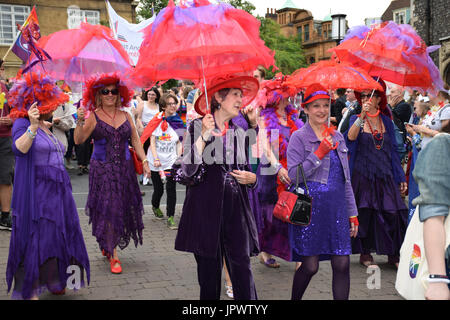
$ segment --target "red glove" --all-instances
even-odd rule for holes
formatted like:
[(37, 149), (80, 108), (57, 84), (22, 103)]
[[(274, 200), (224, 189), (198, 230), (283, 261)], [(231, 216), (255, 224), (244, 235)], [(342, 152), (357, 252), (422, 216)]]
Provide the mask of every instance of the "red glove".
[(349, 219), (351, 224), (352, 223), (353, 223), (355, 227), (356, 226), (359, 226), (359, 222), (357, 216), (353, 216), (355, 217), (350, 217)]
[(323, 139), (320, 144), (318, 148), (314, 153), (317, 157), (321, 160), (332, 150), (336, 149), (338, 145), (338, 141), (334, 147), (325, 139)]

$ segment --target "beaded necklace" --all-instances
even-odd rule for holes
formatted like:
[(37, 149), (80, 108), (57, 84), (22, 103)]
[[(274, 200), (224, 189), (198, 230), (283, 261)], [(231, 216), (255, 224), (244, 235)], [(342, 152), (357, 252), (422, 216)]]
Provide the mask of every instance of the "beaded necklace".
[[(368, 117), (367, 119), (366, 117), (368, 125), (371, 132), (372, 139), (376, 150), (381, 150), (384, 144), (384, 135), (382, 132), (378, 131), (378, 127), (381, 131), (382, 130), (382, 126), (381, 117), (378, 117), (378, 125), (380, 125), (375, 128), (375, 131), (372, 127), (371, 122)], [(379, 114), (379, 110), (378, 112), (375, 116), (371, 115), (370, 116), (370, 117), (374, 117)]]
[(45, 132), (45, 133), (56, 148), (60, 156), (60, 159), (63, 164), (64, 162), (63, 160), (64, 156), (61, 147), (59, 143), (59, 141), (54, 135), (51, 131), (49, 135), (45, 129), (44, 131), (41, 127), (41, 130)]

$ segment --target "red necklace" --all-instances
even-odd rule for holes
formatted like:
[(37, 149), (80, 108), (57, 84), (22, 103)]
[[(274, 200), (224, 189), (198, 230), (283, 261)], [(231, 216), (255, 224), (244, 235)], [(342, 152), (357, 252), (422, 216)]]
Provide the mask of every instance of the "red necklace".
[(114, 120), (116, 114), (116, 110), (117, 110), (115, 107), (114, 111), (114, 115), (111, 117), (102, 107), (102, 110), (106, 116), (107, 115), (110, 119)]
[[(374, 145), (377, 150), (381, 150), (383, 146), (384, 142), (384, 134), (378, 131), (377, 129), (373, 130), (371, 123), (369, 119), (367, 119), (367, 122), (372, 135), (372, 140), (373, 138)], [(381, 117), (378, 118), (379, 124), (379, 128), (381, 131), (382, 127)]]

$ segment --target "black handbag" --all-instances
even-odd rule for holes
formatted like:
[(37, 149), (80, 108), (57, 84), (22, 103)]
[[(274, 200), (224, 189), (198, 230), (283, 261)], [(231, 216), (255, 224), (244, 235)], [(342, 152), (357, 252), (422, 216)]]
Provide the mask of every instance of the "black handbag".
[[(302, 164), (297, 165), (296, 178), (296, 184), (293, 192), (287, 191), (281, 192), (273, 212), (274, 216), (284, 222), (290, 223), (295, 225), (306, 226), (310, 224), (311, 220), (312, 202), (312, 198), (309, 194), (309, 190), (307, 186)], [(297, 192), (299, 185), (299, 169), (301, 170), (304, 184), (306, 190), (306, 194), (302, 194)]]

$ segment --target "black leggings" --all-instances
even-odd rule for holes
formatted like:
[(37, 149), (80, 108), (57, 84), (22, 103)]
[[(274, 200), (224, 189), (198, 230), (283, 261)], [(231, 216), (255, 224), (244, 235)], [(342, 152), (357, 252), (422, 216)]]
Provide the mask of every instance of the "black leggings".
[[(336, 300), (348, 300), (350, 285), (350, 276), (349, 267), (350, 259), (348, 255), (343, 256), (333, 255), (331, 257), (331, 263), (333, 275), (332, 280), (332, 284), (333, 298)], [(301, 300), (303, 295), (306, 290), (309, 283), (313, 276), (318, 272), (319, 266), (319, 256), (310, 256), (304, 257), (303, 261), (299, 269), (295, 272), (292, 291), (292, 300)]]
[[(167, 208), (166, 212), (168, 217), (173, 217), (175, 213), (176, 199), (176, 183), (172, 177), (167, 176), (166, 179), (167, 203)], [(153, 185), (154, 191), (152, 197), (152, 206), (159, 209), (161, 199), (164, 193), (164, 185), (158, 172), (154, 171), (151, 171), (151, 178)]]

